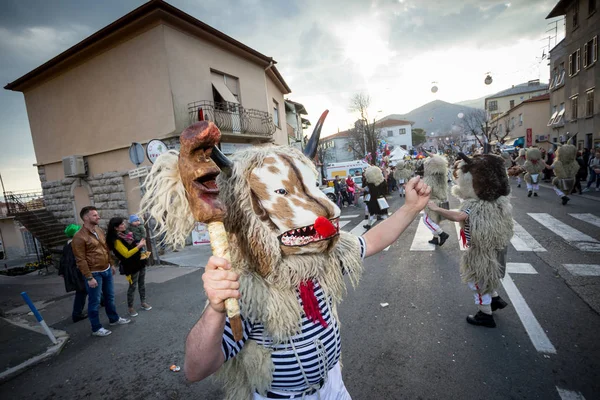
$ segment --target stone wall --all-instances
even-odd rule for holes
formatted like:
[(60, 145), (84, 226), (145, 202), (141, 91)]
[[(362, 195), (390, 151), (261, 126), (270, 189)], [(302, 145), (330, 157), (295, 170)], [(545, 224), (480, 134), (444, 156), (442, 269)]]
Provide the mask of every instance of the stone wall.
[(49, 181), (42, 182), (43, 193), (46, 209), (50, 212), (62, 223), (66, 225), (71, 223), (75, 223), (73, 213), (73, 197), (71, 194), (71, 186), (76, 178), (65, 178), (65, 179), (47, 182)]

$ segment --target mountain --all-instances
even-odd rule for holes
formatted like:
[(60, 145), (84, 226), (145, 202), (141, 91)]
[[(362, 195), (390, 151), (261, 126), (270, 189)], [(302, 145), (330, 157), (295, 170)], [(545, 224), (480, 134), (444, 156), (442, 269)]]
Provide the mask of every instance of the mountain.
[(468, 100), (462, 101), (454, 104), (470, 107), (481, 109), (485, 109), (485, 101), (486, 97), (489, 97), (490, 95), (479, 98), (470, 100)]
[(449, 132), (454, 124), (458, 125), (460, 121), (458, 114), (473, 111), (475, 108), (463, 105), (454, 104), (439, 100), (435, 100), (413, 110), (406, 114), (393, 114), (387, 116), (381, 120), (394, 119), (400, 119), (409, 120), (415, 122), (412, 129), (419, 128), (423, 129), (428, 133), (432, 132), (439, 133)]

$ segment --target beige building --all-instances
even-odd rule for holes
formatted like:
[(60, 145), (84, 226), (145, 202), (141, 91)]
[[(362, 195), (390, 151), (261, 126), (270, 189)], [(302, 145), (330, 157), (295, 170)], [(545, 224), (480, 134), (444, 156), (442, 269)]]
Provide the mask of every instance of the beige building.
[[(161, 0), (153, 0), (136, 9), (37, 68), (7, 85), (5, 89), (22, 92), (25, 99), (40, 178), (47, 209), (64, 224), (76, 222), (79, 208), (92, 204), (98, 208), (104, 221), (116, 215), (125, 216), (138, 210), (140, 195), (138, 178), (130, 179), (127, 172), (135, 167), (130, 160), (128, 150), (133, 141), (146, 144), (153, 139), (160, 139), (170, 148), (178, 148), (178, 137), (181, 131), (200, 117), (214, 121), (222, 132), (222, 151), (231, 153), (246, 146), (268, 143), (288, 144), (284, 96), (291, 91), (275, 66), (275, 61)], [(84, 156), (80, 158), (63, 159), (70, 156)], [(151, 165), (145, 160), (143, 166)]]
[(551, 115), (548, 125), (552, 128), (551, 141), (555, 143), (562, 143), (571, 138), (580, 150), (584, 148), (600, 148), (600, 102), (595, 100), (600, 82), (600, 68), (598, 64), (598, 37), (600, 33), (600, 8), (597, 0), (560, 0), (546, 18), (565, 16), (565, 38), (550, 50), (550, 62), (551, 74), (549, 107)]
[(508, 111), (525, 100), (544, 94), (548, 92), (548, 84), (540, 83), (539, 80), (533, 80), (522, 84), (514, 85), (508, 89), (499, 92), (485, 99), (485, 109), (488, 115), (489, 120), (493, 120), (502, 114)]
[(531, 133), (531, 146), (536, 146), (545, 147), (551, 146), (549, 142), (551, 128), (546, 125), (550, 117), (549, 110), (550, 95), (548, 93), (526, 100), (515, 106), (492, 121), (492, 126), (497, 129), (499, 137), (504, 137), (504, 144), (522, 147), (527, 147), (527, 133), (529, 129)]

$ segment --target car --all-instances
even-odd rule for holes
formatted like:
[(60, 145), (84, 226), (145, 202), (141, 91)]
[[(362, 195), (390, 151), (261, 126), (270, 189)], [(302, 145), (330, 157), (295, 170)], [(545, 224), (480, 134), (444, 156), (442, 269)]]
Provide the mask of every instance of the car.
[(320, 189), (332, 202), (336, 203), (337, 199), (337, 197), (335, 193), (334, 187), (327, 186), (324, 186), (320, 187)]

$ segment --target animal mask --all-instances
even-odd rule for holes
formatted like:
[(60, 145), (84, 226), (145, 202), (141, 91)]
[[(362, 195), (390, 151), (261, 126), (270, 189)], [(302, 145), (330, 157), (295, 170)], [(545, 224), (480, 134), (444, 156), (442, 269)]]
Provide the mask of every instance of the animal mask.
[(527, 160), (532, 162), (536, 162), (542, 158), (541, 154), (540, 149), (536, 148), (537, 147), (531, 147), (533, 148), (528, 148), (526, 151), (526, 158)]
[(384, 179), (383, 174), (380, 168), (375, 166), (369, 166), (365, 171), (365, 178), (367, 182), (368, 183), (377, 186), (384, 182)]
[(459, 152), (460, 160), (455, 163), (453, 175), (457, 185), (452, 188), (452, 193), (456, 196), (462, 199), (478, 199), (486, 201), (493, 201), (497, 199), (501, 196), (507, 196), (510, 192), (510, 188), (503, 160), (501, 157), (489, 154), (481, 155), (476, 155), (471, 158)]
[(446, 175), (448, 168), (448, 162), (446, 158), (442, 156), (434, 154), (428, 154), (430, 155), (424, 162), (424, 174), (425, 176), (437, 174)]

